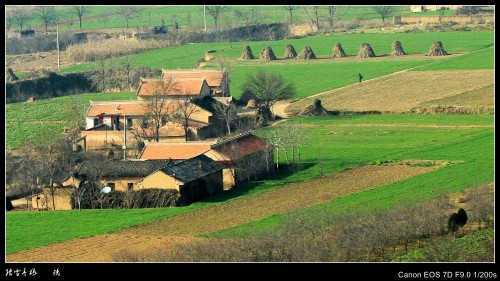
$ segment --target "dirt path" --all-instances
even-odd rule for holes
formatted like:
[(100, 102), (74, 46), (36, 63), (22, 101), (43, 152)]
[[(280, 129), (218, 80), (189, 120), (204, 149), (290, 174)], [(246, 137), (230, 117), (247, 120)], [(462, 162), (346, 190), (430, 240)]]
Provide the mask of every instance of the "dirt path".
[(374, 188), (438, 169), (441, 166), (423, 167), (408, 166), (395, 163), (388, 165), (368, 165), (318, 178), (301, 183), (288, 185), (278, 189), (256, 195), (227, 202), (223, 204), (197, 210), (154, 222), (133, 227), (114, 233), (88, 238), (81, 238), (43, 247), (28, 250), (8, 255), (6, 261), (55, 261), (59, 262), (74, 261), (82, 262), (113, 261), (112, 254), (123, 249), (144, 251), (153, 250), (161, 246), (173, 247), (179, 243), (189, 242), (196, 235), (213, 232), (273, 215), (280, 214), (343, 196)]
[(42, 247), (19, 252), (7, 256), (7, 262), (22, 262), (26, 261), (35, 262), (109, 262), (113, 261), (113, 255), (121, 251), (132, 249), (137, 252), (152, 251), (159, 249), (164, 249), (192, 241), (200, 240), (201, 238), (174, 237), (162, 236), (140, 235), (107, 234), (93, 237), (75, 239)]

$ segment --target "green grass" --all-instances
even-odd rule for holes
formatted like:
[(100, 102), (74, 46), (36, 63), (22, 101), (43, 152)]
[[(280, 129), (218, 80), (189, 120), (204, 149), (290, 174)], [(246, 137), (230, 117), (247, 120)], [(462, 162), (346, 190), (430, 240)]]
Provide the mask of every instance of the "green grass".
[[(216, 50), (215, 57), (235, 59), (239, 58), (245, 45), (249, 45), (256, 57), (264, 47), (271, 46), (277, 57), (282, 59), (286, 44), (292, 44), (299, 53), (305, 45), (311, 46), (316, 56), (328, 57), (332, 55), (332, 49), (335, 43), (339, 42), (348, 56), (357, 55), (361, 43), (370, 43), (376, 55), (390, 54), (392, 43), (397, 40), (401, 41), (404, 50), (409, 54), (426, 54), (434, 41), (442, 41), (445, 49), (451, 53), (460, 53), (474, 51), (492, 46), (494, 41), (494, 32), (488, 31), (479, 31), (475, 32), (437, 32), (415, 33), (381, 34), (333, 34), (303, 37), (305, 38), (270, 41), (236, 42), (222, 42), (191, 44), (164, 48), (133, 55), (133, 62), (135, 66), (145, 66), (153, 68), (191, 68), (202, 58), (207, 50)], [(97, 67), (97, 63), (87, 63), (63, 68), (61, 72), (71, 72), (88, 71)], [(105, 60), (109, 65), (119, 65), (120, 58)], [(311, 61), (311, 65), (315, 65), (318, 61)], [(397, 60), (405, 60), (403, 57)], [(260, 65), (268, 65), (267, 62)], [(467, 40), (463, 40), (466, 35)]]
[[(293, 82), (296, 87), (296, 94), (292, 97), (297, 98), (304, 98), (316, 94), (349, 85), (357, 82), (357, 73), (362, 72), (365, 79), (372, 79), (431, 62), (430, 60), (400, 60), (390, 59), (388, 60), (360, 61), (359, 60), (343, 61), (338, 62), (334, 61), (309, 63), (310, 62), (298, 61), (283, 63), (271, 63), (265, 66), (265, 70), (282, 75), (285, 81)], [(254, 63), (244, 63), (233, 68), (232, 74), (231, 87), (232, 95), (239, 99), (243, 91), (242, 87), (249, 74), (255, 73), (264, 67)]]
[[(48, 99), (38, 100), (32, 103), (19, 102), (6, 104), (5, 114), (6, 134), (6, 146), (9, 148), (16, 148), (20, 146), (24, 140), (30, 140), (36, 143), (41, 144), (53, 136), (61, 134), (65, 126), (72, 126), (72, 117), (76, 115), (83, 121), (84, 112), (87, 110), (90, 100), (123, 100), (136, 99), (136, 94), (130, 91), (125, 93), (113, 93), (109, 94), (95, 93), (75, 95)], [(76, 107), (79, 113), (71, 112)]]
[[(326, 35), (314, 36), (297, 39), (281, 40), (269, 42), (233, 42), (232, 47), (226, 42), (194, 44), (157, 49), (133, 55), (133, 65), (137, 67), (142, 66), (159, 69), (191, 68), (196, 66), (198, 60), (202, 58), (207, 50), (211, 49), (216, 50), (215, 58), (227, 59), (232, 81), (232, 95), (238, 98), (242, 92), (242, 85), (248, 73), (253, 73), (262, 68), (279, 73), (296, 84), (297, 88), (296, 98), (304, 97), (351, 84), (357, 81), (357, 73), (362, 72), (366, 80), (413, 67), (438, 64), (446, 67), (449, 60), (452, 68), (455, 64), (454, 60), (459, 60), (463, 57), (455, 58), (429, 57), (424, 56), (434, 41), (438, 40), (442, 41), (449, 53), (469, 52), (485, 48), (493, 44), (493, 32), (483, 31), (480, 32), (432, 32), (422, 33)], [(278, 58), (282, 58), (285, 48), (289, 43), (295, 46), (297, 53), (306, 45), (311, 46), (317, 57), (322, 59), (305, 61), (289, 60), (280, 60), (268, 62), (263, 62), (259, 60), (243, 61), (237, 60), (241, 54), (243, 47), (248, 44), (256, 57), (265, 46), (271, 46)], [(476, 67), (489, 68), (493, 61), (493, 48), (473, 54), (471, 59)], [(380, 57), (369, 59), (356, 59), (352, 57), (359, 51), (359, 45), (364, 42), (369, 42), (376, 53)], [(401, 57), (385, 56), (391, 52), (391, 44), (397, 40), (401, 41), (406, 52), (410, 54), (420, 54), (423, 56)], [(61, 72), (71, 72), (88, 71), (96, 68), (98, 63), (87, 63), (64, 68)], [(343, 49), (349, 57), (344, 59), (331, 59), (332, 47), (338, 42), (342, 43)], [(120, 65), (121, 58), (113, 58), (105, 62), (112, 67), (116, 67)], [(475, 60), (475, 56), (479, 56), (485, 60)], [(208, 66), (208, 68), (217, 67), (216, 63)], [(466, 35), (469, 40), (462, 40)]]
[[(336, 124), (392, 124), (401, 124), (436, 125), (493, 125), (493, 117), (476, 115), (381, 115), (379, 116), (365, 116), (329, 118), (304, 118), (300, 120), (307, 126), (310, 137), (315, 142), (307, 145), (303, 152), (304, 162), (316, 163), (318, 152), (326, 163), (323, 172), (328, 173), (343, 170), (376, 160), (428, 159), (433, 160), (463, 161), (432, 172), (374, 189), (339, 198), (283, 215), (277, 215), (205, 235), (207, 237), (243, 237), (263, 235), (279, 227), (280, 223), (291, 216), (312, 216), (329, 212), (339, 214), (356, 211), (361, 213), (368, 214), (378, 211), (403, 207), (494, 181), (493, 154), (494, 141), (493, 128), (454, 128), (392, 127), (335, 127)], [(319, 167), (316, 165), (300, 173), (302, 178), (310, 178), (319, 175)], [(275, 128), (262, 131), (267, 133)], [(329, 134), (336, 131), (335, 135)]]
[(23, 250), (64, 241), (80, 237), (90, 237), (100, 234), (112, 232), (130, 226), (167, 217), (185, 212), (197, 206), (193, 204), (191, 208), (167, 208), (145, 209), (117, 210), (93, 210), (71, 211), (35, 212), (20, 212), (8, 213), (6, 217), (6, 229), (8, 229), (6, 236), (6, 254), (17, 252)]
[[(463, 237), (443, 242), (437, 245), (413, 251), (407, 254), (394, 259), (393, 262), (441, 262), (439, 261), (455, 262), (468, 261), (473, 260), (478, 261), (480, 256), (486, 261), (493, 261), (494, 248), (494, 230), (490, 228), (474, 232), (474, 233)], [(443, 260), (429, 260), (428, 255), (436, 256)]]
[(415, 68), (414, 70), (422, 71), (431, 70), (466, 70), (489, 69), (494, 69), (494, 47), (484, 49), (480, 50), (469, 53), (462, 56), (456, 57), (441, 61), (436, 61), (430, 64), (423, 66)]
[[(162, 18), (167, 26), (172, 26), (177, 21), (181, 28), (186, 27), (201, 29), (204, 25), (203, 16), (203, 6), (199, 5), (183, 6), (137, 6), (135, 7), (142, 10), (136, 13), (137, 17), (129, 21), (129, 28), (134, 28), (153, 25), (160, 25)], [(116, 14), (117, 6), (91, 6), (89, 14), (82, 20), (82, 27), (84, 31), (100, 28), (125, 28), (125, 22), (122, 16)], [(345, 15), (342, 19), (349, 20), (367, 20), (374, 19), (382, 21), (379, 14), (373, 11), (372, 7), (366, 6), (337, 6), (336, 14), (334, 18), (337, 19), (339, 15)], [(255, 6), (261, 15), (260, 22), (290, 22), (289, 12), (282, 6)], [(235, 16), (235, 10), (245, 11), (249, 10), (251, 6), (226, 6), (225, 10), (221, 15), (219, 21), (219, 25), (225, 28), (229, 24), (234, 25), (241, 22)], [(79, 26), (78, 18), (72, 13), (68, 12), (68, 7), (55, 7), (61, 22), (66, 22), (61, 25), (61, 29), (78, 30)], [(393, 15), (410, 16), (422, 16), (439, 15), (439, 11), (428, 12), (416, 14), (411, 12), (408, 6), (395, 6), (395, 11)], [(293, 23), (302, 23), (307, 22), (307, 18), (301, 7), (295, 6), (293, 13)], [(43, 27), (43, 22), (33, 13), (30, 14), (35, 18), (32, 22), (32, 27)], [(209, 30), (213, 29), (213, 19), (207, 11), (207, 25)], [(320, 14), (326, 14), (326, 8), (320, 6)], [(445, 15), (453, 15), (453, 10), (444, 11)], [(324, 26), (328, 25), (325, 21)]]
[[(305, 180), (318, 176), (320, 171), (317, 161), (317, 152), (320, 151), (325, 164), (323, 168), (324, 173), (336, 172), (378, 160), (417, 159), (429, 159), (465, 162), (447, 166), (433, 172), (371, 190), (339, 198), (283, 215), (274, 216), (207, 235), (215, 237), (237, 237), (261, 235), (276, 228), (287, 216), (320, 213), (324, 210), (337, 213), (355, 212), (370, 213), (374, 211), (402, 207), (492, 181), (494, 177), (493, 130), (494, 117), (487, 115), (381, 115), (302, 118), (297, 119), (307, 126), (311, 142), (302, 149), (303, 162), (310, 163), (307, 170), (301, 171), (301, 180)], [(221, 203), (283, 187), (283, 183), (296, 181), (296, 177), (287, 171), (283, 171), (271, 180), (266, 180), (259, 184), (248, 184), (186, 207), (157, 209), (131, 210), (102, 210), (35, 212), (11, 212), (6, 214), (6, 235), (7, 252), (9, 253), (79, 237), (93, 236), (118, 230), (133, 225), (146, 222)], [(420, 125), (430, 125), (492, 126), (488, 128), (442, 128), (407, 126), (409, 124)], [(255, 132), (260, 136), (265, 137), (270, 136), (275, 126)], [(389, 127), (368, 125), (385, 124), (404, 125)], [(366, 124), (369, 126), (354, 126), (357, 124)]]

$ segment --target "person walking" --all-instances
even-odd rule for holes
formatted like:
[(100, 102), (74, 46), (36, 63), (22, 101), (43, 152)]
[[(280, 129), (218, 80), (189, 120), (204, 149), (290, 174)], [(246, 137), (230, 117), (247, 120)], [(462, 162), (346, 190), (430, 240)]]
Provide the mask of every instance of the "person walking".
[(361, 82), (363, 78), (362, 74), (360, 73), (358, 73), (359, 84), (360, 82), (361, 84)]

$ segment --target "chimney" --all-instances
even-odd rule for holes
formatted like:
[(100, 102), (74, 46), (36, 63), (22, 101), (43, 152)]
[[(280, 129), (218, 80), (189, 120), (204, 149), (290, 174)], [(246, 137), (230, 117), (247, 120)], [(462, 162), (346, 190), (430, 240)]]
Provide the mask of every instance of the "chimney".
[(198, 165), (199, 169), (203, 169), (203, 165), (202, 162), (199, 162)]

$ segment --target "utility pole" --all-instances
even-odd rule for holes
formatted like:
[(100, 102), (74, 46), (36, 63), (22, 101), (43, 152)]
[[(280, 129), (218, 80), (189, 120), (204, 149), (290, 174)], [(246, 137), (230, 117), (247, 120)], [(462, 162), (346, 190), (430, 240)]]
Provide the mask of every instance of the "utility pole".
[(58, 19), (57, 21), (56, 32), (56, 36), (57, 52), (57, 68), (59, 72), (60, 70), (60, 54), (59, 41), (59, 37), (58, 26), (59, 28)]
[(126, 131), (127, 125), (126, 116), (124, 113), (123, 117), (124, 117), (123, 121), (124, 127), (124, 139), (123, 152), (124, 160), (126, 160)]
[(206, 33), (207, 30), (206, 15), (206, 5), (202, 6), (204, 7), (204, 29)]

